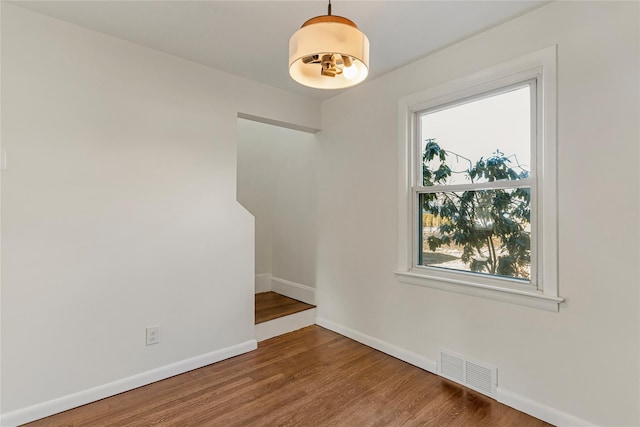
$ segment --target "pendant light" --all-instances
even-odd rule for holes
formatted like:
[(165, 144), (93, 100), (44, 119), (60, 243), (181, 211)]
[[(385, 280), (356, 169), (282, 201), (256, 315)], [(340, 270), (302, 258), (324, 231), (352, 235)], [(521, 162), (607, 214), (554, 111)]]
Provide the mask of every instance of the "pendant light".
[(291, 38), (289, 44), (289, 74), (294, 80), (303, 85), (320, 89), (339, 89), (353, 86), (365, 80), (368, 74), (369, 62), (369, 41), (365, 34), (361, 32), (353, 21), (340, 16), (331, 15), (331, 1), (329, 0), (328, 14), (312, 18), (306, 21), (301, 27)]

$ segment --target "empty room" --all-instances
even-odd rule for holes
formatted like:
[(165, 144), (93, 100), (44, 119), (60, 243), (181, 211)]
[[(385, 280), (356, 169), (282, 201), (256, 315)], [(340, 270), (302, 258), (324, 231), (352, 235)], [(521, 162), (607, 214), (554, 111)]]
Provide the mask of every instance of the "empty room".
[(152, 425), (197, 426), (589, 426), (640, 427), (640, 3), (636, 1), (154, 1), (0, 1), (0, 425), (5, 426), (129, 426)]

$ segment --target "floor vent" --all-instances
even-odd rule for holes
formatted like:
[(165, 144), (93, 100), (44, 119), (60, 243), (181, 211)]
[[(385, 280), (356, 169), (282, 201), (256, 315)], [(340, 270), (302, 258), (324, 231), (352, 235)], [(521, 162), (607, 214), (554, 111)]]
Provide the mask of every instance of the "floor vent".
[(442, 376), (493, 398), (496, 398), (497, 380), (497, 368), (493, 366), (473, 360), (459, 354), (446, 350), (441, 349), (438, 354), (437, 369), (437, 373)]

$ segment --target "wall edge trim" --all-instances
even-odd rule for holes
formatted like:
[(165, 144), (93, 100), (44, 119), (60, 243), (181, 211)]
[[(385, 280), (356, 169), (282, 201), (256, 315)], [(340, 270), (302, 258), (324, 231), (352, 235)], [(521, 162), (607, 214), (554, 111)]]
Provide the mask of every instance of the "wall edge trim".
[(497, 401), (522, 412), (526, 413), (551, 424), (558, 426), (569, 426), (576, 427), (580, 426), (589, 427), (596, 425), (562, 411), (548, 406), (540, 402), (535, 401), (525, 396), (515, 393), (503, 388), (498, 387), (497, 392)]
[[(408, 363), (437, 375), (436, 370), (436, 362), (423, 356), (376, 338), (318, 316), (315, 321), (317, 325), (352, 339)], [(554, 408), (503, 388), (497, 387), (497, 401), (522, 412), (554, 425), (559, 426), (579, 426), (590, 427), (595, 425), (577, 417)]]
[(271, 290), (275, 292), (300, 301), (304, 302), (308, 304), (315, 305), (315, 288), (272, 276), (271, 279)]
[(257, 341), (253, 339), (239, 344), (176, 362), (118, 380), (64, 396), (6, 413), (0, 416), (0, 425), (4, 427), (12, 427), (33, 421), (111, 396), (162, 380), (180, 374), (212, 364), (238, 355), (252, 351), (257, 348)]
[(436, 374), (436, 362), (418, 354), (371, 336), (362, 333), (339, 324), (333, 322), (321, 317), (316, 317), (316, 324), (322, 327), (352, 339), (394, 357), (425, 370), (432, 373)]

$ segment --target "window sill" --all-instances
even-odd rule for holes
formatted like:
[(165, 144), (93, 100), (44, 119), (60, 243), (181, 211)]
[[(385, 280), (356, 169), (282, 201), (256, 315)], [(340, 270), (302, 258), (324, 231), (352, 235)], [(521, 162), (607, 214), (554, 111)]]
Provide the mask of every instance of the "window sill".
[(563, 298), (544, 294), (540, 292), (505, 288), (497, 286), (487, 285), (446, 278), (432, 278), (421, 274), (397, 271), (393, 273), (395, 274), (400, 282), (415, 285), (484, 298), (499, 301), (511, 303), (553, 312), (558, 312), (560, 303), (564, 301)]

